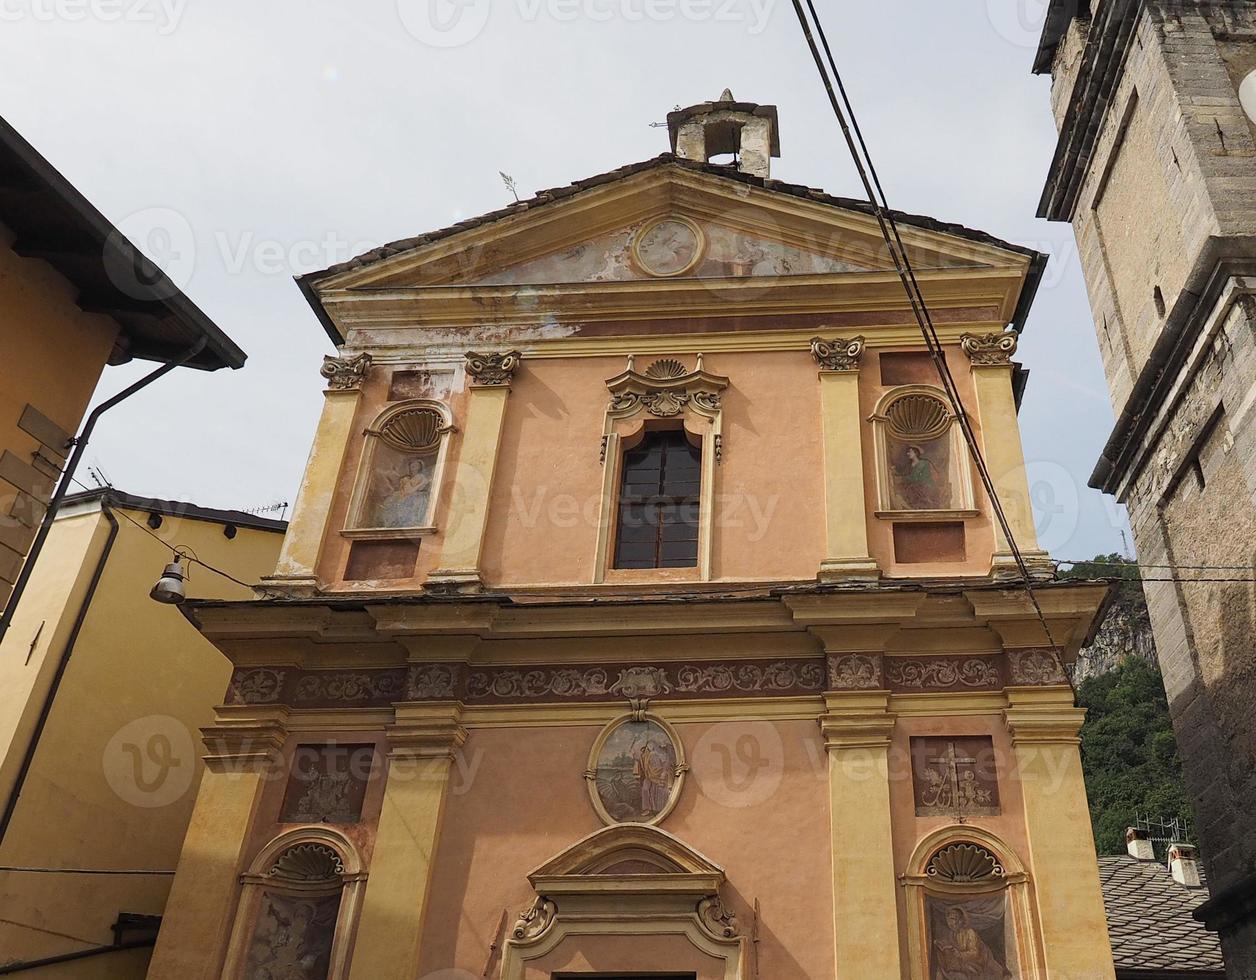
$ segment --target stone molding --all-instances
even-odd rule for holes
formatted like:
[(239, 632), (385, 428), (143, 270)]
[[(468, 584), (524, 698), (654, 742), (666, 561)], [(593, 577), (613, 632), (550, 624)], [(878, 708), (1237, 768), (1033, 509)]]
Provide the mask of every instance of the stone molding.
[(896, 719), (889, 709), (890, 691), (868, 691), (864, 692), (832, 692), (825, 695), (826, 711), (819, 722), (826, 749), (830, 752), (855, 749), (888, 749)]
[(862, 335), (850, 339), (836, 338), (829, 340), (816, 336), (810, 342), (810, 353), (823, 370), (837, 372), (858, 372), (865, 349), (865, 339)]
[(483, 353), (471, 351), (466, 352), (466, 372), (476, 386), (499, 387), (509, 387), (523, 356), (517, 349), (505, 352), (493, 352)]
[(1000, 333), (991, 333), (982, 335), (967, 333), (961, 336), (961, 348), (975, 366), (1000, 366), (1009, 365), (1018, 345), (1018, 336), (1014, 331)]
[(337, 391), (358, 390), (372, 365), (372, 354), (364, 352), (354, 356), (325, 356), (323, 364), (320, 369), (320, 373), (328, 382), (329, 389)]

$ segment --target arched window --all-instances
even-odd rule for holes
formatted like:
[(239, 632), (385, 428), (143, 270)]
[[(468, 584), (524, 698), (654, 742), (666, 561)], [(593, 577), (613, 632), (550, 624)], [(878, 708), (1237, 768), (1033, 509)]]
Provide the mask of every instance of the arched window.
[(958, 423), (942, 391), (930, 385), (907, 385), (893, 389), (883, 397), (870, 421), (874, 424), (879, 496), (877, 516), (929, 516), (972, 513), (973, 503), (970, 468)]
[(350, 514), (349, 534), (361, 537), (390, 537), (400, 531), (415, 533), (434, 529), (436, 508), (449, 434), (453, 430), (446, 406), (436, 402), (410, 401), (390, 408), (368, 429)]
[(1043, 975), (1030, 912), (1028, 876), (1011, 850), (990, 833), (971, 826), (947, 827), (929, 836), (918, 846), (901, 881), (906, 890), (912, 976), (1039, 977)]
[(357, 919), (358, 907), (366, 876), (354, 846), (341, 835), (324, 828), (305, 828), (282, 835), (266, 846), (242, 879), (243, 887), (223, 977), (238, 980), (269, 976), (303, 980), (342, 980), (347, 976), (350, 936)]
[(689, 567), (697, 566), (702, 466), (702, 450), (683, 429), (645, 431), (640, 442), (624, 454), (618, 505), (614, 567), (623, 569)]

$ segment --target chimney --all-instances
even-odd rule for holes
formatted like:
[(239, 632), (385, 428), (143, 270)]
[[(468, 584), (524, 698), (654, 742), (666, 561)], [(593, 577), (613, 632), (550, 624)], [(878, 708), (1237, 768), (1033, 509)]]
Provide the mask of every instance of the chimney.
[(736, 155), (736, 167), (741, 172), (765, 179), (770, 178), (770, 158), (780, 156), (777, 107), (737, 102), (729, 89), (725, 89), (718, 101), (702, 103), (668, 113), (667, 119), (672, 150), (680, 158), (709, 164), (714, 156), (731, 153)]
[(1128, 854), (1140, 861), (1155, 861), (1155, 857), (1153, 844), (1147, 837), (1146, 832), (1130, 826), (1126, 831), (1125, 837)]
[(1201, 888), (1202, 884), (1198, 867), (1197, 850), (1194, 846), (1183, 843), (1172, 843), (1169, 848), (1168, 857), (1169, 869), (1174, 880), (1188, 888)]

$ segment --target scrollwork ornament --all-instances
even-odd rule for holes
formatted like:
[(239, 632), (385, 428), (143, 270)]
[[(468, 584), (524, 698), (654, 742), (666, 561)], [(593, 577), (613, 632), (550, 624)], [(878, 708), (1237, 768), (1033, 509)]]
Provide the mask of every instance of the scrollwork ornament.
[(352, 357), (326, 355), (319, 373), (326, 379), (331, 390), (354, 390), (359, 388), (372, 363), (371, 353), (364, 352)]
[(1040, 686), (1067, 684), (1067, 677), (1055, 651), (1047, 648), (1038, 649), (1016, 650), (1009, 651), (1012, 683), (1019, 686)]
[(837, 338), (830, 340), (820, 337), (813, 338), (810, 343), (811, 354), (824, 370), (848, 372), (858, 371), (865, 348), (865, 337), (860, 336), (850, 339)]
[(1002, 365), (1009, 364), (1011, 358), (1017, 350), (1018, 336), (1015, 332), (1010, 331), (1003, 333), (991, 333), (982, 335), (972, 334), (964, 334), (961, 338), (961, 348), (975, 365)]
[(493, 352), (483, 353), (471, 351), (466, 352), (466, 371), (476, 385), (485, 386), (509, 386), (521, 361), (522, 355), (517, 349), (505, 352)]
[(719, 895), (714, 895), (702, 899), (698, 904), (697, 911), (699, 919), (705, 929), (718, 938), (729, 939), (736, 938), (740, 933), (740, 928), (736, 915), (723, 902)]
[(557, 905), (551, 900), (539, 897), (534, 904), (520, 914), (512, 931), (512, 935), (515, 940), (521, 942), (529, 942), (540, 938), (556, 918), (557, 912)]

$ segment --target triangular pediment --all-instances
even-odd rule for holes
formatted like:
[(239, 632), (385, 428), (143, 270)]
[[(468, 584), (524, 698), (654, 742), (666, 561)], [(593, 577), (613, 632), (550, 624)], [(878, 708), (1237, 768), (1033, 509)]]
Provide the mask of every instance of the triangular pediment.
[(605, 828), (584, 838), (540, 866), (529, 877), (532, 881), (572, 878), (639, 876), (708, 876), (722, 880), (724, 873), (720, 867), (673, 835), (656, 827), (639, 824), (625, 824)]
[[(591, 322), (713, 316), (780, 316), (785, 314), (909, 310), (907, 299), (874, 217), (865, 205), (803, 187), (753, 179), (729, 169), (666, 158), (633, 165), (440, 230), (388, 245), (299, 281), (316, 311), (339, 344), (353, 330), (475, 327), (490, 318), (519, 327), (569, 332)], [(1022, 300), (1040, 275), (1042, 255), (977, 232), (917, 216), (899, 215), (899, 231), (927, 302), (966, 323), (1001, 327), (1023, 313)]]
[[(874, 217), (852, 201), (845, 206), (820, 192), (751, 185), (736, 179), (670, 162), (660, 164), (562, 196), (546, 195), (442, 231), (391, 245), (309, 278), (316, 290), (422, 288), (428, 286), (537, 286), (678, 279), (766, 278), (885, 272), (893, 269)], [(985, 236), (922, 219), (904, 218), (900, 228), (910, 257), (917, 270), (1005, 267), (1026, 262), (1024, 254)]]

